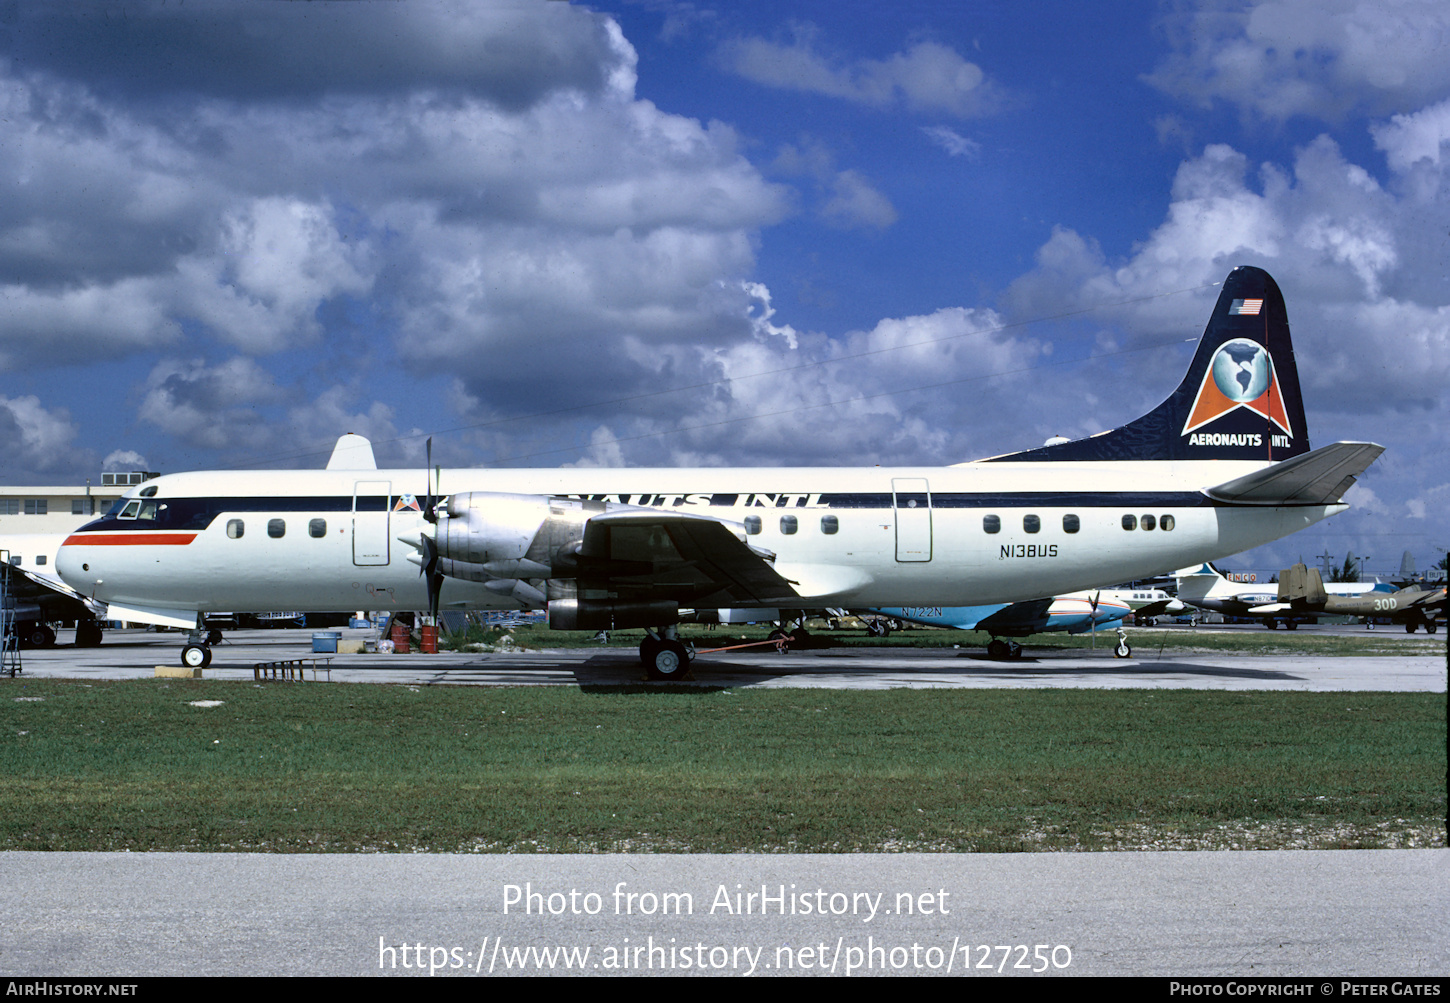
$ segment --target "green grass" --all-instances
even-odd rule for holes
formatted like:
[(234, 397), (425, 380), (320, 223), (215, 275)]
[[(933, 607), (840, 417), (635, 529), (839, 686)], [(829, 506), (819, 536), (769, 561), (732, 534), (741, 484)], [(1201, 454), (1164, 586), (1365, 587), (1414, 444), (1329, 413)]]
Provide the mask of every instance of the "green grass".
[[(433, 687), (168, 681), (95, 682), (17, 680), (0, 686), (0, 849), (575, 852), (641, 850), (693, 852), (972, 851), (1154, 847), (1351, 847), (1445, 845), (1446, 721), (1444, 694), (1044, 690), (705, 690)], [(223, 700), (219, 708), (189, 706), (198, 699)]]

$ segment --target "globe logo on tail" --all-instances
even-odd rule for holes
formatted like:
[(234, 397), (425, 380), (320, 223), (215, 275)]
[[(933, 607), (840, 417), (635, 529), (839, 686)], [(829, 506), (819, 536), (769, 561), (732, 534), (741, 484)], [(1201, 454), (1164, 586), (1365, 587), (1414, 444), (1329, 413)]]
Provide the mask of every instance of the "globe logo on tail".
[(1293, 435), (1287, 415), (1282, 394), (1271, 356), (1265, 347), (1249, 339), (1235, 338), (1222, 344), (1211, 359), (1182, 434), (1187, 434), (1241, 408), (1246, 408), (1270, 420), (1287, 434)]

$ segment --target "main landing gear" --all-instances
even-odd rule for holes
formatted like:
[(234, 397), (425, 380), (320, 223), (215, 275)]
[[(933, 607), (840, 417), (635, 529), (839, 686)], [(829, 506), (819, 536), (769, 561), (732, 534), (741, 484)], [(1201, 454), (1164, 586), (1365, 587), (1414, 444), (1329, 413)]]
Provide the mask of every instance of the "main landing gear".
[(1015, 642), (1005, 641), (994, 637), (987, 646), (987, 654), (991, 657), (997, 659), (1021, 659), (1023, 647)]
[(678, 640), (676, 627), (672, 625), (653, 630), (649, 630), (639, 649), (641, 661), (650, 679), (662, 681), (674, 681), (683, 677), (694, 655), (692, 647)]
[(1121, 628), (1117, 628), (1118, 639), (1114, 647), (1114, 656), (1118, 658), (1127, 658), (1131, 656), (1131, 648), (1127, 641), (1125, 631)]

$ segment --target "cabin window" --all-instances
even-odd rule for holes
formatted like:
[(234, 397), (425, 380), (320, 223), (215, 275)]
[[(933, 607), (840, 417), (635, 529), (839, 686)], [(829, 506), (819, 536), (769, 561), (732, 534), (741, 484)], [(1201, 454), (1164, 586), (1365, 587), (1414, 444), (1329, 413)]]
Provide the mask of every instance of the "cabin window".
[(1040, 532), (1041, 524), (1039, 516), (1034, 514), (1024, 515), (1023, 522), (1023, 528), (1026, 533), (1033, 534)]
[(837, 516), (833, 515), (828, 515), (821, 518), (821, 530), (824, 535), (833, 535), (839, 532), (839, 521)]
[(1074, 514), (1065, 514), (1062, 519), (1063, 532), (1071, 534), (1076, 533), (1080, 530), (1080, 520), (1078, 516)]
[(1132, 530), (1136, 529), (1137, 525), (1136, 517), (1130, 514), (1126, 514), (1122, 516), (1121, 522), (1123, 530)]
[(747, 534), (754, 535), (760, 534), (762, 530), (762, 521), (760, 516), (747, 516), (744, 520), (744, 524)]
[(1150, 531), (1156, 528), (1156, 520), (1154, 516), (1150, 514), (1144, 514), (1141, 518), (1141, 526), (1143, 530)]
[(322, 538), (326, 535), (327, 529), (326, 520), (321, 518), (316, 518), (309, 521), (309, 533), (312, 538)]
[(35, 562), (37, 566), (43, 566), (47, 564), (47, 555), (37, 555)]
[(796, 516), (792, 515), (781, 516), (780, 523), (780, 530), (783, 535), (792, 535), (796, 533), (798, 529), (798, 520)]
[(1000, 517), (996, 515), (988, 515), (983, 517), (983, 528), (986, 533), (991, 534), (995, 534), (1000, 532), (1001, 526)]
[(268, 521), (267, 531), (270, 538), (282, 538), (285, 534), (286, 528), (284, 519), (273, 519)]
[(244, 535), (245, 529), (243, 520), (239, 519), (232, 519), (227, 522), (226, 531), (228, 538), (235, 539), (241, 539)]
[(22, 557), (17, 555), (12, 555), (9, 559), (9, 563), (14, 566), (20, 566), (22, 561)]
[(1174, 529), (1175, 523), (1174, 515), (1169, 514), (1163, 514), (1160, 518), (1159, 522), (1161, 530), (1168, 531)]

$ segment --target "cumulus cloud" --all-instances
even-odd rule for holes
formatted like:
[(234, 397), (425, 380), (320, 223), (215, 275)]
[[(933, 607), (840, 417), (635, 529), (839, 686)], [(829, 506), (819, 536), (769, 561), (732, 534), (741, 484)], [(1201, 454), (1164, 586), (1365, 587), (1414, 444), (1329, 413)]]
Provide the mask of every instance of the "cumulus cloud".
[(79, 430), (65, 408), (48, 409), (34, 394), (11, 398), (0, 395), (0, 440), (6, 443), (4, 454), (0, 459), (0, 470), (10, 483), (34, 483), (38, 477), (54, 477), (58, 472), (72, 479), (83, 475), (94, 463), (94, 454), (87, 450), (78, 450), (73, 446)]
[(1200, 0), (1179, 7), (1162, 19), (1174, 49), (1146, 79), (1164, 91), (1203, 105), (1223, 99), (1261, 118), (1279, 121), (1298, 114), (1335, 122), (1352, 112), (1379, 114), (1411, 110), (1443, 97), (1450, 86), (1450, 62), (1444, 57), (1450, 37), (1450, 8), (1438, 0), (1263, 0), (1257, 3)]
[(921, 131), (936, 145), (945, 150), (949, 156), (960, 157), (974, 161), (980, 156), (981, 144), (961, 135), (949, 126), (936, 126), (922, 127)]
[(805, 177), (812, 180), (815, 198), (814, 215), (828, 225), (842, 230), (868, 227), (883, 229), (893, 225), (899, 217), (889, 198), (876, 189), (861, 172), (853, 169), (838, 170), (831, 150), (815, 137), (805, 136), (796, 144), (786, 144), (781, 147), (771, 166), (775, 173), (789, 177)]
[(1000, 89), (987, 79), (982, 69), (949, 47), (933, 41), (920, 41), (882, 60), (834, 58), (817, 50), (818, 31), (811, 25), (796, 25), (790, 42), (778, 42), (757, 38), (739, 38), (720, 47), (720, 59), (731, 71), (765, 86), (815, 93), (881, 109), (903, 106), (912, 112), (948, 114), (963, 118), (989, 114), (1002, 104)]

